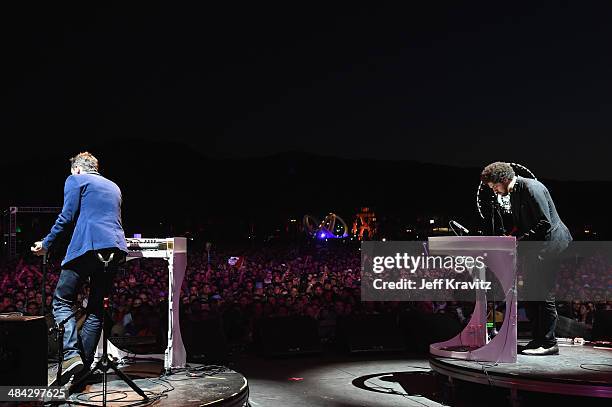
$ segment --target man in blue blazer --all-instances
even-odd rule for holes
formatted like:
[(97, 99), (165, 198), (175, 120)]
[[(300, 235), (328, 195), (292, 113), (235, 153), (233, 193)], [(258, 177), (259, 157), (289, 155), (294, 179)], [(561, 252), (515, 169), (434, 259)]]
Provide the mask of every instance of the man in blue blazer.
[(50, 378), (49, 385), (62, 385), (74, 374), (91, 365), (102, 328), (103, 299), (108, 293), (117, 262), (111, 263), (110, 269), (105, 272), (104, 266), (97, 254), (103, 254), (106, 260), (110, 253), (115, 253), (115, 259), (125, 258), (127, 247), (121, 220), (121, 191), (116, 184), (100, 175), (98, 171), (98, 160), (88, 152), (83, 152), (70, 159), (71, 165), (71, 175), (66, 180), (64, 188), (64, 199), (62, 211), (48, 234), (42, 241), (36, 242), (32, 248), (34, 255), (45, 255), (58, 236), (74, 228), (69, 246), (61, 264), (62, 268), (53, 299), (53, 312), (55, 321), (59, 323), (70, 315), (81, 284), (89, 277), (90, 291), (87, 307), (87, 316), (79, 337), (74, 316), (65, 324), (62, 383), (56, 383), (54, 378)]

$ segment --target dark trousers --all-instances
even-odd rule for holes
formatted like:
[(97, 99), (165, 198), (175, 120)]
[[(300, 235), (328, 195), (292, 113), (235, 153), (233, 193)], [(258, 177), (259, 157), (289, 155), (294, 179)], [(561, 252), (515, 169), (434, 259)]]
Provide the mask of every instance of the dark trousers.
[[(64, 326), (65, 330), (63, 343), (64, 351), (64, 361), (80, 354), (85, 366), (90, 366), (93, 361), (96, 348), (102, 332), (103, 308), (103, 299), (108, 295), (117, 268), (117, 264), (109, 264), (109, 268), (105, 272), (103, 263), (99, 260), (94, 252), (90, 252), (67, 264), (63, 267), (56, 287), (53, 299), (53, 314), (56, 322), (60, 322), (70, 315), (73, 311), (79, 289), (85, 281), (89, 278), (90, 291), (87, 306), (87, 315), (79, 335), (77, 330), (75, 317), (70, 318)], [(108, 258), (108, 251), (102, 251), (104, 258)]]
[(533, 339), (535, 341), (540, 345), (547, 348), (557, 344), (557, 340), (555, 336), (555, 331), (558, 315), (554, 299), (549, 301), (527, 302), (526, 305), (526, 310), (527, 316), (532, 323)]
[(526, 313), (532, 325), (532, 333), (533, 339), (539, 346), (548, 347), (558, 344), (555, 336), (555, 332), (558, 316), (555, 300), (555, 289), (556, 275), (560, 265), (559, 257), (555, 256), (551, 256), (543, 260), (535, 260), (536, 267), (532, 269), (531, 273), (528, 277), (527, 282), (530, 286), (528, 300), (525, 304)]

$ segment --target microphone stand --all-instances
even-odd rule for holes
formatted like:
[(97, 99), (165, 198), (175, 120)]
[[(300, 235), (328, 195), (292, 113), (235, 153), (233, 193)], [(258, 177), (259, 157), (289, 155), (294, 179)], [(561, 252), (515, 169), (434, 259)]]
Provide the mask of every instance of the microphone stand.
[(114, 373), (138, 394), (142, 397), (144, 403), (150, 400), (144, 391), (140, 388), (124, 373), (119, 369), (117, 363), (110, 359), (108, 355), (107, 343), (109, 335), (105, 320), (105, 316), (109, 309), (110, 298), (109, 299), (112, 282), (108, 271), (109, 265), (112, 261), (115, 253), (110, 253), (108, 260), (105, 260), (101, 254), (97, 252), (97, 257), (103, 264), (105, 277), (104, 284), (107, 284), (104, 290), (102, 320), (102, 335), (103, 351), (102, 355), (94, 367), (76, 382), (72, 384), (72, 388), (78, 389), (83, 383), (99, 369), (102, 373), (103, 377), (102, 390), (102, 406), (107, 406), (107, 391), (108, 393), (107, 383), (108, 371), (112, 369)]
[(42, 300), (41, 309), (42, 316), (46, 316), (46, 285), (47, 263), (47, 258), (48, 254), (46, 252), (43, 256), (42, 261), (42, 269), (41, 286), (42, 284), (41, 296)]
[(497, 233), (496, 234), (495, 221), (495, 214), (496, 208), (495, 197), (495, 193), (491, 201), (491, 232), (494, 237)]
[[(501, 216), (498, 211), (498, 208), (496, 204), (496, 195), (495, 193), (491, 202), (491, 219), (492, 235), (497, 235), (497, 231), (495, 227), (495, 216), (496, 212)], [(492, 308), (492, 322), (493, 326), (490, 335), (491, 339), (497, 335), (496, 322), (496, 305), (494, 296), (493, 295)]]

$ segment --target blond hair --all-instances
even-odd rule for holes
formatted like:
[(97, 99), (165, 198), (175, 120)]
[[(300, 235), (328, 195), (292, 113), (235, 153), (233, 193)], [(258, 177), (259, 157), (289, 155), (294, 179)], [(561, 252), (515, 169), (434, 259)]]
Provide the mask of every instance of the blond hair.
[(70, 157), (71, 168), (75, 168), (77, 166), (82, 167), (80, 168), (86, 172), (98, 172), (98, 162), (97, 158), (92, 155), (91, 153), (87, 152), (82, 152), (71, 158)]

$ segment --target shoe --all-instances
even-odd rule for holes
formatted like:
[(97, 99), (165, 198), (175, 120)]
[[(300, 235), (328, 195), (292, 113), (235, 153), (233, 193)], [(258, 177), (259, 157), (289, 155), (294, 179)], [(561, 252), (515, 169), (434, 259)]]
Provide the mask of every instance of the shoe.
[[(81, 379), (85, 376), (90, 372), (90, 368), (84, 366), (80, 371), (75, 374), (71, 384), (69, 388), (69, 392), (70, 394), (84, 391), (90, 382), (91, 378), (89, 380), (85, 380), (81, 383)], [(79, 385), (77, 388), (77, 383)]]
[(531, 341), (526, 344), (527, 345), (517, 345), (517, 351), (518, 353), (522, 353), (524, 350), (531, 349), (536, 349), (540, 347), (541, 346), (539, 342), (540, 341), (532, 340)]
[(60, 378), (61, 382), (59, 384), (57, 381), (57, 364), (48, 370), (48, 386), (62, 386), (68, 382), (71, 376), (77, 374), (83, 367), (83, 361), (79, 355), (73, 357), (62, 362), (62, 373)]
[(555, 345), (545, 348), (541, 346), (537, 348), (533, 349), (526, 349), (522, 351), (522, 354), (525, 355), (541, 356), (550, 355), (555, 355), (559, 354), (559, 350), (558, 345), (555, 344)]

